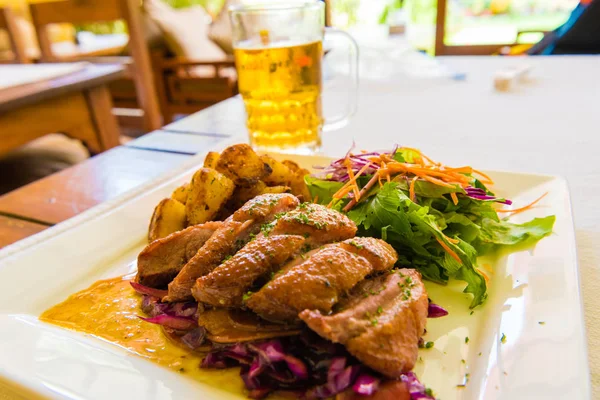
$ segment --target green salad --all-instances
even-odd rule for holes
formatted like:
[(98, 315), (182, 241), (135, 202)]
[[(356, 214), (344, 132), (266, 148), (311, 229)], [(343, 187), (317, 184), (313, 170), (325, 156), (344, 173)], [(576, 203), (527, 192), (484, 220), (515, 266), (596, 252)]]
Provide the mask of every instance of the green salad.
[(416, 149), (397, 147), (391, 151), (351, 154), (320, 168), (322, 173), (304, 178), (314, 201), (346, 213), (358, 226), (360, 235), (381, 238), (393, 246), (399, 254), (399, 265), (418, 269), (425, 279), (445, 285), (451, 278), (467, 282), (465, 292), (474, 295), (470, 307), (475, 307), (483, 303), (487, 296), (486, 278), (477, 265), (477, 258), (501, 247), (535, 243), (552, 232), (555, 216), (536, 218), (522, 224), (510, 223), (508, 217), (530, 208), (541, 199), (518, 209), (506, 209), (513, 204), (510, 200), (498, 197), (486, 187), (493, 182), (484, 174), (470, 167), (451, 168), (435, 162)]

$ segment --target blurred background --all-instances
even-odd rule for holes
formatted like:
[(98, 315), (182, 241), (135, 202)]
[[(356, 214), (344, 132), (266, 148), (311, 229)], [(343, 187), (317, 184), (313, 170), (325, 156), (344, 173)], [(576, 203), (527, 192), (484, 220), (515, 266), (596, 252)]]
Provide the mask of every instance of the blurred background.
[[(46, 64), (85, 61), (96, 64), (121, 63), (126, 71), (125, 76), (110, 82), (108, 87), (119, 130), (119, 139), (122, 144), (238, 94), (237, 76), (234, 63), (228, 7), (240, 3), (264, 3), (266, 0), (0, 0), (0, 63)], [(327, 25), (346, 30), (356, 39), (360, 48), (359, 79), (383, 82), (416, 82), (415, 79), (465, 79), (465, 73), (448, 67), (444, 59), (431, 56), (459, 55), (591, 54), (600, 52), (600, 0), (324, 0)], [(13, 178), (28, 169), (23, 167), (32, 159), (41, 164), (39, 154), (48, 148), (56, 161), (36, 173), (24, 172), (22, 179), (15, 179), (0, 188), (0, 194), (89, 158), (90, 152), (77, 141), (73, 144), (60, 134), (39, 139), (0, 157), (0, 168), (12, 171)], [(346, 86), (348, 52), (336, 51), (341, 47), (325, 42), (324, 79), (331, 85), (334, 76), (342, 87)], [(133, 18), (142, 29), (129, 30)], [(325, 109), (335, 109), (337, 103), (330, 105), (325, 95)], [(303, 0), (270, 0), (268, 3), (298, 1)]]
[[(557, 28), (567, 20), (571, 12), (578, 4), (580, 0), (327, 0), (331, 25), (349, 30), (359, 36), (377, 38), (390, 34), (405, 34), (409, 42), (418, 49), (434, 54), (436, 30), (444, 29), (444, 45), (449, 46), (460, 46), (532, 44), (538, 42), (544, 34)], [(55, 27), (53, 35), (57, 41), (68, 40), (81, 31), (99, 34), (115, 34), (126, 33), (126, 26), (121, 20), (108, 23), (98, 23), (72, 27), (68, 26)], [(161, 0), (173, 8), (182, 9), (202, 5), (212, 19), (217, 17), (225, 4), (225, 0)], [(15, 9), (19, 15), (27, 17), (29, 3), (40, 2), (44, 0), (0, 0), (0, 7), (9, 6)], [(436, 26), (438, 7), (442, 9), (445, 19), (444, 26)], [(246, 0), (245, 3), (260, 3), (255, 0)], [(462, 53), (470, 53), (467, 49)]]

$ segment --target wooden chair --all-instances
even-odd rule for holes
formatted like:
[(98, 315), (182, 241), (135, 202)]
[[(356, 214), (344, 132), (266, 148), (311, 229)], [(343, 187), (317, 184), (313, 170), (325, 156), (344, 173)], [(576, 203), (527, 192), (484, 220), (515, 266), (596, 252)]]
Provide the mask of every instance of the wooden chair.
[(332, 26), (332, 14), (331, 16), (332, 8), (332, 4), (333, 0), (323, 0), (325, 4), (325, 26), (330, 27)]
[[(129, 34), (129, 47), (132, 58), (112, 58), (104, 59), (100, 58), (89, 60), (95, 62), (122, 62), (127, 59), (133, 61), (125, 63), (129, 77), (134, 81), (137, 102), (143, 111), (144, 127), (146, 131), (158, 130), (162, 125), (155, 81), (150, 61), (150, 57), (146, 41), (143, 33), (139, 10), (139, 1), (133, 0), (63, 0), (59, 1), (29, 4), (33, 23), (35, 27), (41, 51), (41, 61), (47, 62), (68, 61), (74, 61), (77, 57), (61, 58), (53, 54), (51, 44), (47, 30), (48, 24), (61, 23), (68, 23), (77, 24), (112, 21), (123, 19), (127, 25)], [(118, 102), (114, 102), (117, 107)]]
[(29, 63), (31, 62), (27, 56), (25, 44), (17, 28), (15, 17), (11, 9), (7, 7), (0, 8), (0, 29), (6, 30), (11, 47), (12, 57), (6, 60), (0, 60), (0, 63)]
[[(161, 110), (165, 123), (171, 122), (176, 114), (190, 114), (232, 97), (238, 93), (237, 80), (233, 77), (222, 76), (221, 70), (225, 68), (235, 69), (235, 64), (233, 58), (221, 61), (197, 61), (185, 58), (170, 57), (166, 51), (157, 51), (152, 53), (152, 63), (157, 76), (162, 78), (159, 83), (157, 79), (157, 88)], [(214, 71), (213, 76), (203, 77), (196, 77), (189, 70), (199, 66), (206, 66), (213, 67)]]

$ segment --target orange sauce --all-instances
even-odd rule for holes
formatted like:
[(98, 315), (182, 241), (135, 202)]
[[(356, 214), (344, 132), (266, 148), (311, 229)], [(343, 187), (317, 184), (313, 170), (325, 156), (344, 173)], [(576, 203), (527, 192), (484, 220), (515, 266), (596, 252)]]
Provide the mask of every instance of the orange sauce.
[(87, 333), (115, 344), (137, 355), (196, 380), (241, 395), (244, 391), (238, 368), (223, 370), (208, 370), (199, 368), (203, 356), (187, 350), (173, 343), (163, 333), (161, 327), (141, 320), (138, 316), (143, 314), (140, 308), (142, 297), (131, 288), (129, 280), (122, 278), (97, 281), (92, 286), (73, 295), (63, 302), (50, 308), (40, 316), (40, 320), (69, 329)]

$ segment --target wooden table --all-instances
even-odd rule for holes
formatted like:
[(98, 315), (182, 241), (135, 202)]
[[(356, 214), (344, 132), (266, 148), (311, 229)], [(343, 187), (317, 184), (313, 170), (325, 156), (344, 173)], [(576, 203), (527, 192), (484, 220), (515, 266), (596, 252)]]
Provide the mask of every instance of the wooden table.
[(98, 204), (111, 199), (152, 179), (167, 171), (176, 167), (198, 152), (205, 151), (219, 144), (226, 137), (220, 136), (178, 132), (156, 131), (129, 142), (125, 145), (114, 148), (58, 173), (32, 183), (0, 197), (0, 248), (41, 231), (55, 224), (68, 219)]
[[(99, 153), (119, 145), (119, 130), (115, 118), (112, 114), (112, 103), (107, 87), (108, 83), (124, 75), (123, 67), (118, 65), (94, 65), (90, 64), (79, 71), (51, 79), (23, 85), (0, 89), (0, 154), (9, 151), (34, 139), (50, 133), (61, 132), (83, 141), (93, 153)], [(40, 68), (35, 65), (28, 65), (22, 68)], [(0, 74), (4, 68), (0, 65)]]

